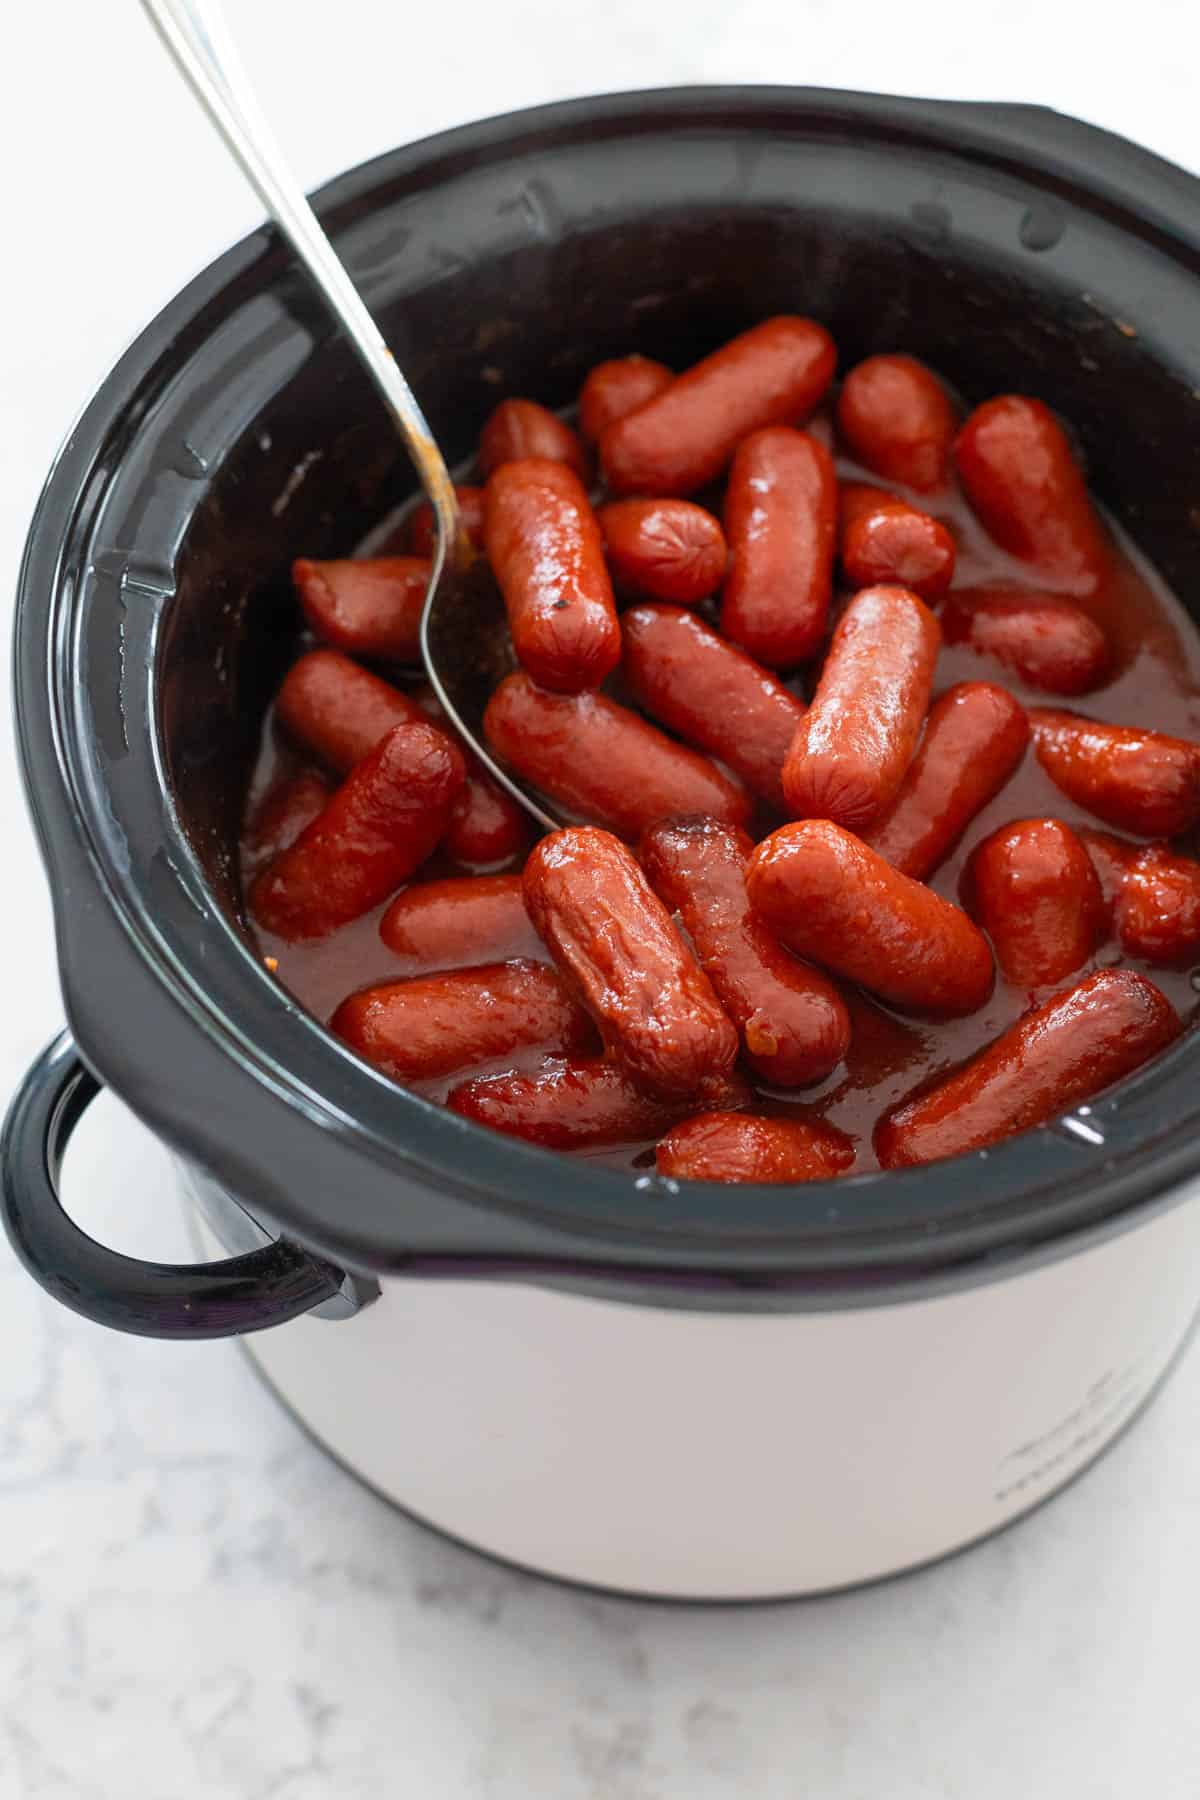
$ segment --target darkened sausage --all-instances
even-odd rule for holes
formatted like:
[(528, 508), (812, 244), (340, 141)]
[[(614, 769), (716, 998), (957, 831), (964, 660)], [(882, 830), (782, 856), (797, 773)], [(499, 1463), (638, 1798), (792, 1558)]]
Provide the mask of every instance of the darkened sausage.
[(290, 845), (317, 816), (328, 801), (333, 790), (328, 780), (316, 769), (304, 769), (276, 783), (260, 800), (247, 824), (243, 839), (243, 872), (248, 875), (254, 874)]
[(994, 541), (1010, 554), (1030, 564), (1061, 591), (1086, 595), (1094, 592), (1109, 567), (1108, 545), (1065, 432), (1051, 411), (1038, 400), (1010, 394), (990, 400), (971, 413), (957, 436), (954, 451), (959, 476), (973, 509)]
[(850, 833), (824, 819), (783, 826), (757, 846), (746, 873), (750, 901), (774, 933), (789, 947), (903, 1010), (934, 1016), (957, 1016), (975, 1011), (987, 999), (993, 984), (993, 960), (987, 941), (962, 911), (897, 870)]
[(719, 1001), (740, 1032), (748, 1061), (762, 1079), (777, 1087), (805, 1086), (823, 1080), (845, 1056), (851, 1028), (846, 1007), (834, 984), (823, 974), (788, 954), (750, 906), (744, 872), (754, 845), (744, 833), (710, 818), (665, 821), (643, 836), (638, 854), (654, 889), (666, 907), (680, 919)]
[(391, 982), (349, 996), (334, 1013), (330, 1028), (360, 1055), (399, 1082), (429, 1081), (539, 1045), (550, 1051), (574, 1052), (586, 1047), (594, 1033), (557, 973), (542, 962), (512, 960)]
[(944, 487), (948, 481), (950, 453), (957, 425), (956, 413), (941, 382), (925, 365), (905, 354), (882, 354), (868, 358), (849, 372), (842, 385), (837, 404), (837, 430), (856, 460), (877, 475), (923, 493)]
[(355, 767), (315, 820), (253, 883), (249, 907), (260, 924), (282, 938), (294, 940), (324, 936), (378, 904), (425, 861), (444, 833), (452, 801), (465, 778), (461, 755), (438, 728), (423, 721), (395, 726)]
[(1100, 886), (1086, 849), (1072, 830), (1056, 819), (1017, 820), (988, 835), (973, 851), (963, 875), (962, 890), (966, 908), (988, 934), (1001, 970), (1010, 982), (1028, 988), (1057, 984), (1078, 971), (1093, 953), (1104, 929), (1104, 909)]
[(852, 1139), (833, 1125), (791, 1117), (767, 1117), (738, 1112), (721, 1113), (708, 1111), (672, 1128), (657, 1146), (656, 1163), (659, 1174), (672, 1178), (731, 1183), (793, 1183), (830, 1179), (849, 1171), (856, 1157)]
[(662, 605), (643, 605), (623, 614), (623, 674), (635, 702), (652, 717), (696, 747), (716, 756), (777, 810), (783, 810), (782, 766), (805, 708), (775, 677), (689, 612)]
[(417, 702), (383, 679), (362, 668), (345, 655), (332, 650), (315, 650), (300, 657), (285, 677), (276, 700), (276, 715), (289, 734), (340, 774), (346, 774), (399, 723), (426, 723), (424, 712)]
[(884, 1169), (924, 1163), (982, 1148), (1054, 1118), (1130, 1074), (1173, 1041), (1181, 1028), (1176, 1014), (1156, 985), (1130, 970), (1107, 970), (1095, 973), (1027, 1013), (990, 1045), (946, 1076), (921, 1087), (882, 1116), (874, 1133), (875, 1151)]
[(687, 495), (719, 477), (740, 441), (761, 426), (797, 422), (815, 408), (832, 380), (837, 355), (832, 339), (822, 326), (804, 317), (780, 316), (753, 327), (698, 363), (640, 408), (608, 425), (600, 437), (600, 458), (608, 485), (614, 494)]
[(721, 631), (762, 663), (774, 667), (793, 667), (811, 658), (823, 641), (829, 610), (837, 529), (837, 481), (831, 454), (815, 437), (782, 425), (757, 431), (740, 443), (734, 455), (725, 495), (724, 516), (731, 561), (722, 596)]
[(1176, 836), (1200, 822), (1200, 748), (1188, 741), (1149, 730), (1110, 724), (1065, 711), (1033, 708), (1029, 714), (1036, 754), (1049, 777), (1072, 801), (1113, 827), (1143, 836)]
[(829, 818), (854, 830), (871, 824), (894, 799), (915, 752), (926, 713), (940, 641), (939, 625), (922, 601), (901, 587), (866, 589), (852, 599), (836, 628), (810, 709), (798, 728), (783, 769), (783, 786), (789, 812), (796, 818)]
[(523, 778), (571, 813), (587, 817), (632, 840), (663, 817), (679, 813), (706, 813), (736, 824), (746, 824), (751, 806), (744, 788), (705, 757), (669, 739), (630, 710), (599, 694), (568, 696), (545, 693), (521, 672), (502, 681), (490, 700), (484, 716), (485, 736), (497, 755)]
[(612, 834), (592, 828), (567, 828), (544, 837), (529, 856), (524, 875), (525, 903), (533, 923), (559, 966), (596, 1020), (605, 1041), (641, 1086), (659, 1099), (678, 1100), (697, 1095), (728, 1074), (738, 1054), (738, 1035), (718, 1002), (712, 988), (630, 851)]
[(577, 475), (563, 464), (540, 459), (506, 462), (488, 482), (485, 507), (485, 550), (505, 602), (514, 648), (523, 666), (542, 687), (571, 694), (599, 686), (620, 659), (620, 633), (601, 535), (586, 493)]
[(1006, 690), (986, 682), (959, 683), (945, 692), (930, 709), (922, 741), (893, 803), (864, 834), (864, 840), (899, 871), (918, 880), (925, 880), (951, 852), (974, 817), (1003, 788), (1020, 763), (1030, 736), (1026, 712)]

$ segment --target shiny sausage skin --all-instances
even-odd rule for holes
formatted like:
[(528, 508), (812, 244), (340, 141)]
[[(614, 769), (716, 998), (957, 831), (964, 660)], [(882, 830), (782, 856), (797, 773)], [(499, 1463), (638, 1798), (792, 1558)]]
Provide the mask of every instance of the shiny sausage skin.
[(961, 910), (893, 868), (853, 835), (827, 820), (810, 820), (782, 827), (758, 845), (746, 871), (750, 902), (777, 936), (799, 954), (860, 985), (899, 1009), (934, 1017), (961, 1016), (977, 1010), (990, 995), (995, 974), (988, 942)]
[(336, 771), (346, 775), (397, 724), (425, 722), (422, 708), (410, 697), (339, 652), (320, 648), (301, 656), (288, 672), (276, 697), (276, 716), (291, 736)]
[(513, 959), (379, 985), (350, 996), (335, 1011), (330, 1028), (360, 1055), (394, 1079), (403, 1083), (432, 1080), (535, 1046), (562, 1053), (583, 1049), (594, 1039), (589, 1021), (575, 1004), (560, 977), (544, 963)]
[(745, 1113), (708, 1111), (675, 1126), (660, 1142), (655, 1155), (658, 1174), (671, 1178), (730, 1183), (793, 1183), (830, 1179), (847, 1172), (856, 1160), (853, 1141), (838, 1128), (816, 1121), (810, 1122), (791, 1117), (766, 1117)]
[[(658, 1137), (680, 1118), (680, 1104), (660, 1101), (643, 1092), (617, 1062), (594, 1058), (547, 1058), (533, 1075), (517, 1072), (474, 1078), (451, 1090), (444, 1103), (450, 1110), (494, 1130), (560, 1151), (633, 1144)], [(751, 1089), (735, 1071), (722, 1083), (718, 1093), (706, 1095), (704, 1105), (734, 1108), (751, 1104)]]
[(854, 589), (884, 584), (900, 584), (925, 600), (937, 599), (948, 590), (955, 570), (957, 550), (953, 535), (939, 520), (880, 489), (850, 482), (841, 487), (839, 554), (846, 579)]
[(721, 633), (768, 667), (791, 668), (812, 658), (824, 638), (829, 610), (837, 526), (837, 481), (831, 454), (816, 438), (782, 425), (757, 431), (737, 445), (725, 494), (724, 517), (731, 563), (722, 596)]
[(633, 698), (646, 713), (690, 743), (720, 759), (754, 791), (778, 811), (783, 811), (782, 766), (805, 708), (774, 676), (688, 611), (663, 605), (641, 605), (622, 615), (623, 675)]
[(479, 464), (485, 480), (506, 463), (535, 458), (564, 464), (583, 480), (587, 475), (587, 455), (578, 434), (567, 423), (541, 404), (526, 399), (510, 398), (499, 403), (484, 426), (479, 442)]
[(660, 819), (675, 813), (706, 813), (740, 826), (748, 822), (751, 806), (745, 789), (705, 757), (669, 739), (629, 709), (600, 694), (556, 695), (544, 692), (519, 671), (499, 684), (484, 713), (484, 732), (491, 749), (520, 776), (571, 813), (584, 816), (631, 840)]
[(1030, 735), (1026, 712), (1006, 690), (986, 682), (968, 682), (950, 687), (930, 708), (923, 738), (894, 802), (864, 834), (864, 841), (890, 864), (915, 880), (925, 880), (949, 855), (972, 820), (1005, 785), (1022, 760)]
[(620, 658), (620, 633), (600, 530), (579, 477), (562, 463), (532, 459), (505, 463), (488, 482), (485, 507), (485, 550), (505, 602), (514, 646), (520, 662), (543, 688), (574, 694), (600, 685)]
[(783, 786), (789, 812), (796, 818), (827, 818), (853, 829), (871, 825), (895, 798), (916, 749), (928, 704), (941, 635), (937, 622), (921, 600), (899, 586), (864, 589), (851, 600), (835, 631), (810, 709), (798, 728), (783, 769)]
[(960, 589), (949, 595), (939, 616), (946, 645), (963, 645), (1002, 664), (1030, 687), (1065, 696), (1081, 695), (1102, 684), (1109, 671), (1111, 660), (1108, 641), (1102, 628), (1081, 608), (1070, 601), (1038, 590), (981, 587)]
[(957, 427), (956, 412), (941, 382), (925, 365), (905, 354), (882, 354), (868, 358), (849, 372), (840, 389), (836, 416), (839, 433), (855, 459), (882, 478), (925, 494), (944, 487), (948, 480), (951, 448)]
[(382, 942), (415, 971), (434, 971), (520, 958), (539, 960), (544, 950), (525, 909), (520, 874), (426, 880), (401, 891), (384, 913), (379, 929)]
[(847, 1008), (832, 981), (786, 952), (751, 908), (746, 890), (745, 869), (754, 845), (745, 833), (710, 818), (667, 821), (648, 831), (639, 845), (639, 858), (653, 887), (668, 910), (679, 917), (721, 1005), (739, 1030), (749, 1065), (770, 1085), (787, 1088), (822, 1082), (844, 1057), (851, 1036)]
[(1039, 401), (1017, 394), (991, 399), (972, 412), (956, 438), (954, 450), (959, 477), (973, 509), (994, 541), (1007, 552), (1033, 566), (1059, 590), (1082, 595), (1093, 593), (1109, 568), (1108, 545), (1065, 432), (1049, 408)]
[(1071, 800), (1111, 826), (1141, 836), (1174, 836), (1192, 828), (1200, 819), (1200, 748), (1188, 741), (1147, 730), (1110, 724), (1065, 711), (1037, 708), (1029, 712), (1036, 756), (1050, 778)]
[(591, 828), (566, 828), (543, 837), (529, 857), (524, 874), (525, 903), (533, 923), (560, 968), (598, 1024), (609, 1052), (617, 1055), (637, 1083), (658, 1099), (677, 1102), (703, 1093), (730, 1073), (738, 1052), (738, 1035), (669, 915), (627, 847), (607, 832)]
[(429, 560), (411, 555), (326, 561), (298, 559), (292, 564), (292, 575), (307, 622), (316, 635), (335, 648), (351, 654), (401, 663), (415, 663), (420, 661), (419, 628), (430, 571)]
[(243, 867), (246, 874), (255, 873), (292, 844), (321, 811), (334, 791), (326, 778), (316, 769), (305, 769), (276, 783), (262, 798), (247, 824), (243, 845)]
[(1200, 863), (1176, 852), (1165, 841), (1144, 845), (1128, 843), (1101, 832), (1082, 830), (1079, 835), (1095, 866), (1118, 940), (1126, 954), (1163, 966), (1185, 966), (1200, 957)]
[(1053, 1119), (1132, 1073), (1176, 1038), (1181, 1028), (1174, 1010), (1153, 982), (1131, 970), (1107, 970), (1092, 974), (1027, 1013), (989, 1046), (932, 1085), (924, 1084), (882, 1116), (873, 1135), (876, 1153), (884, 1169), (924, 1163), (979, 1149)]
[(1090, 958), (1104, 930), (1104, 908), (1100, 885), (1084, 845), (1070, 828), (1054, 818), (1013, 821), (992, 833), (975, 848), (963, 873), (962, 890), (966, 908), (990, 937), (998, 965), (1009, 982), (1028, 988), (1058, 984), (1077, 972)]
[(627, 499), (601, 507), (597, 515), (611, 571), (618, 585), (629, 595), (693, 605), (716, 590), (724, 577), (727, 559), (727, 545), (720, 523), (710, 512), (688, 501), (676, 499), (649, 500)]
[(443, 835), (452, 802), (464, 779), (463, 758), (438, 727), (422, 722), (395, 726), (354, 768), (315, 820), (256, 880), (250, 893), (250, 910), (263, 927), (288, 941), (322, 937), (377, 905), (427, 859)]
[(579, 428), (584, 438), (595, 444), (609, 425), (642, 407), (669, 386), (676, 377), (664, 364), (637, 354), (600, 363), (590, 371), (581, 389), (578, 405)]
[[(413, 556), (432, 557), (436, 540), (435, 518), (432, 506), (428, 501), (422, 501), (404, 520), (404, 546)], [(462, 525), (472, 545), (478, 550), (483, 548), (484, 492), (483, 487), (467, 484), (454, 487)]]
[(717, 479), (740, 441), (753, 431), (768, 425), (797, 422), (815, 408), (832, 380), (837, 350), (827, 331), (811, 319), (780, 315), (751, 328), (687, 371), (646, 404), (606, 427), (598, 447), (606, 481), (613, 494), (686, 495)]

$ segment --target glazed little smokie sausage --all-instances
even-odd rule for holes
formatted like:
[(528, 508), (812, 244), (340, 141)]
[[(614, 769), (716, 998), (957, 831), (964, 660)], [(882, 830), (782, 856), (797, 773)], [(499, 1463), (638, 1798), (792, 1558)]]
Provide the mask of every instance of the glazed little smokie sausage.
[(620, 659), (620, 633), (601, 535), (585, 490), (577, 475), (565, 465), (539, 458), (504, 463), (488, 482), (485, 506), (485, 549), (505, 602), (514, 648), (521, 663), (542, 687), (559, 692), (576, 693), (599, 686)]
[[(431, 503), (426, 500), (417, 505), (404, 521), (404, 545), (410, 554), (420, 557), (432, 557), (436, 538), (435, 518)], [(484, 500), (484, 488), (475, 485), (466, 484), (454, 486), (462, 526), (475, 549), (481, 550), (483, 546)]]
[(291, 736), (336, 771), (345, 775), (398, 724), (426, 723), (422, 708), (410, 697), (339, 652), (321, 648), (302, 655), (286, 675), (276, 698), (276, 716)]
[(250, 910), (261, 925), (284, 940), (322, 937), (377, 905), (427, 859), (444, 833), (452, 802), (464, 779), (463, 759), (441, 730), (423, 722), (395, 726), (355, 767), (315, 819), (257, 878), (250, 893)]
[(974, 817), (1002, 790), (1022, 760), (1030, 736), (1025, 711), (1006, 690), (987, 682), (959, 683), (940, 696), (930, 710), (921, 744), (891, 807), (864, 833), (864, 841), (890, 864), (913, 879), (924, 880), (949, 856)]
[(825, 328), (805, 317), (780, 316), (753, 327), (689, 369), (641, 407), (612, 423), (602, 432), (599, 445), (601, 464), (610, 490), (617, 495), (639, 493), (686, 496), (719, 477), (741, 440), (760, 427), (800, 421), (817, 406), (832, 380), (837, 356), (833, 342)]
[(836, 1127), (794, 1118), (764, 1117), (747, 1113), (710, 1111), (695, 1116), (670, 1130), (658, 1145), (655, 1162), (659, 1174), (672, 1178), (731, 1183), (794, 1183), (829, 1179), (846, 1173), (856, 1160), (853, 1141)]
[(1053, 413), (1041, 401), (1009, 394), (986, 402), (969, 416), (955, 442), (954, 453), (959, 477), (972, 507), (993, 540), (1007, 552), (1036, 568), (1045, 580), (1064, 592), (1087, 596), (1095, 591), (1110, 566), (1110, 551), (1067, 437)]
[(740, 1032), (748, 1063), (767, 1084), (783, 1088), (809, 1085), (823, 1080), (844, 1057), (850, 1037), (849, 1014), (837, 989), (826, 976), (788, 954), (749, 905), (744, 872), (754, 846), (744, 833), (712, 819), (669, 820), (651, 829), (640, 842), (639, 858), (653, 887), (665, 906), (679, 917), (719, 1001)]
[(663, 364), (638, 353), (599, 364), (590, 371), (580, 392), (578, 407), (579, 428), (584, 438), (595, 444), (609, 425), (642, 407), (672, 383), (675, 374)]
[(741, 442), (733, 457), (725, 498), (724, 516), (731, 561), (722, 596), (721, 632), (766, 666), (792, 668), (811, 658), (823, 639), (830, 605), (837, 526), (837, 481), (831, 454), (816, 438), (783, 425), (758, 430)]
[(425, 880), (400, 892), (380, 920), (380, 937), (389, 950), (415, 970), (435, 971), (518, 958), (539, 959), (544, 951), (525, 909), (520, 874)]
[(811, 707), (799, 726), (783, 768), (783, 788), (789, 812), (796, 818), (827, 818), (854, 830), (871, 824), (894, 799), (915, 752), (927, 708), (941, 636), (936, 619), (916, 596), (897, 586), (866, 589), (853, 598), (836, 628)]
[(925, 365), (908, 355), (882, 354), (867, 359), (849, 372), (841, 387), (836, 412), (838, 431), (854, 457), (873, 473), (921, 493), (932, 492), (947, 485), (951, 449), (958, 423), (955, 410), (941, 382)]
[(1036, 756), (1050, 778), (1067, 797), (1112, 827), (1146, 837), (1174, 836), (1191, 829), (1200, 821), (1200, 748), (1186, 740), (1143, 729), (1114, 725), (1069, 712), (1038, 708), (1029, 713)]
[(546, 693), (520, 671), (499, 684), (484, 713), (484, 733), (492, 748), (515, 772), (570, 813), (590, 819), (631, 840), (662, 818), (677, 813), (704, 813), (744, 826), (752, 809), (745, 788), (703, 756), (666, 737), (637, 714), (602, 694), (560, 695)]
[(746, 880), (751, 904), (778, 938), (798, 954), (861, 986), (898, 1009), (934, 1017), (953, 1017), (972, 1013), (987, 1000), (994, 982), (993, 958), (986, 939), (961, 910), (895, 869), (852, 834), (827, 820), (810, 820), (781, 827), (760, 844), (749, 861)]
[(598, 1024), (609, 1051), (617, 1055), (638, 1084), (656, 1098), (675, 1102), (701, 1094), (728, 1075), (738, 1054), (738, 1035), (697, 963), (629, 850), (610, 833), (590, 828), (570, 828), (549, 834), (536, 846), (525, 867), (525, 904), (540, 936)]
[(949, 588), (956, 568), (956, 543), (948, 528), (935, 518), (885, 491), (859, 484), (844, 484), (841, 491), (839, 553), (846, 580), (856, 589), (885, 584), (900, 584), (926, 601), (938, 598)]
[(651, 500), (629, 499), (602, 506), (597, 515), (611, 572), (619, 586), (629, 595), (693, 605), (715, 591), (724, 576), (727, 559), (726, 540), (720, 524), (710, 512), (690, 502), (677, 499)]
[(582, 479), (587, 474), (587, 456), (578, 434), (567, 423), (541, 404), (527, 399), (513, 398), (500, 402), (484, 425), (479, 444), (479, 464), (485, 477), (489, 477), (503, 464), (534, 458), (558, 462), (570, 468)]
[(301, 558), (293, 562), (292, 575), (307, 621), (316, 635), (334, 647), (355, 655), (402, 663), (415, 663), (420, 659), (419, 628), (430, 572), (430, 562), (424, 557), (393, 556), (367, 559), (345, 559), (321, 562)]
[(635, 702), (650, 716), (694, 746), (720, 759), (756, 793), (779, 811), (783, 811), (782, 766), (805, 708), (775, 677), (689, 612), (671, 606), (651, 604), (630, 609), (622, 618), (623, 654), (622, 673)]
[[(450, 1110), (499, 1132), (558, 1150), (595, 1148), (657, 1138), (679, 1120), (682, 1105), (655, 1099), (639, 1088), (619, 1063), (604, 1058), (546, 1058), (535, 1073), (515, 1072), (471, 1079), (450, 1090), (445, 1103)], [(707, 1108), (748, 1106), (752, 1097), (748, 1084), (735, 1071), (703, 1099)]]
[(316, 769), (304, 769), (276, 783), (262, 798), (247, 823), (243, 841), (243, 859), (249, 872), (255, 873), (293, 843), (326, 805), (333, 791), (330, 782)]
[(939, 615), (945, 642), (951, 646), (963, 645), (998, 662), (1030, 687), (1065, 696), (1081, 695), (1102, 684), (1112, 662), (1105, 632), (1082, 608), (1068, 600), (1038, 590), (980, 587), (960, 589), (949, 595)]
[(875, 1131), (875, 1151), (884, 1169), (924, 1163), (982, 1148), (1050, 1120), (1129, 1075), (1172, 1042), (1180, 1032), (1180, 1020), (1162, 993), (1149, 979), (1131, 970), (1105, 970), (1091, 975), (1027, 1013), (999, 1038), (950, 1074), (922, 1087), (883, 1115)]
[(1079, 970), (1091, 956), (1103, 932), (1104, 910), (1100, 885), (1084, 845), (1070, 828), (1056, 819), (1018, 820), (992, 833), (975, 848), (964, 872), (962, 887), (966, 908), (990, 937), (998, 964), (1009, 982), (1028, 988), (1057, 985)]
[(543, 1047), (548, 1051), (573, 1052), (586, 1048), (593, 1035), (589, 1021), (574, 1002), (560, 977), (542, 962), (510, 960), (387, 983), (350, 996), (335, 1012), (330, 1028), (366, 1060), (401, 1082), (431, 1081), (527, 1047)]
[(1174, 851), (1169, 844), (1161, 842), (1144, 845), (1128, 843), (1105, 833), (1084, 829), (1079, 834), (1096, 870), (1110, 913), (1112, 927), (1124, 953), (1164, 967), (1184, 966), (1200, 957), (1200, 864)]

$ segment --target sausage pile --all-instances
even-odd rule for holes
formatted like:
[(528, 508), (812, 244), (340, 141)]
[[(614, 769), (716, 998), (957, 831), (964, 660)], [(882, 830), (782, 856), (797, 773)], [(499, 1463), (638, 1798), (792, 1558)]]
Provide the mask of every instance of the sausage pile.
[(505, 601), (516, 666), (494, 692), (484, 717), (496, 758), (577, 822), (531, 845), (522, 813), (449, 730), (413, 668), (434, 523), (427, 504), (409, 510), (383, 554), (293, 565), (309, 636), (280, 687), (243, 842), (247, 904), (272, 968), (330, 1022), (333, 1032), (394, 1079), (465, 1118), (558, 1150), (652, 1158), (665, 1177), (784, 1183), (900, 1167), (978, 1149), (1078, 1107), (1168, 1046), (1180, 1030), (1187, 971), (1200, 958), (1200, 864), (1189, 854), (1200, 821), (1200, 751), (1189, 735), (1164, 729), (1153, 690), (1133, 723), (1110, 723), (1085, 699), (1103, 689), (1128, 713), (1138, 683), (1160, 681), (1168, 721), (1191, 723), (1197, 650), (1092, 505), (1071, 440), (1039, 400), (1008, 394), (977, 407), (966, 419), (929, 369), (905, 355), (871, 356), (834, 388), (835, 345), (818, 323), (789, 316), (760, 323), (681, 375), (636, 354), (598, 366), (579, 394), (578, 429), (530, 399), (505, 399), (487, 421), (479, 445), (478, 484), (457, 489), (466, 527)]

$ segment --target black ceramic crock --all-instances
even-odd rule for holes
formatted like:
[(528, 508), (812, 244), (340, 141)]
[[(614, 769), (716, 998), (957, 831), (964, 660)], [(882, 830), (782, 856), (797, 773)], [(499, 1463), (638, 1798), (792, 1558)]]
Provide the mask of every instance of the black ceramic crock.
[[(81, 415), (52, 470), (27, 542), (16, 625), (16, 705), (25, 779), (50, 880), (70, 1033), (35, 1066), (12, 1107), (4, 1139), (3, 1199), (12, 1242), (34, 1275), (70, 1306), (123, 1329), (177, 1337), (251, 1331), (353, 1291), (346, 1272), (525, 1276), (662, 1304), (779, 1308), (984, 1279), (1024, 1261), (1062, 1255), (1173, 1199), (1200, 1163), (1200, 1042), (1191, 1036), (1089, 1111), (967, 1159), (795, 1189), (677, 1185), (543, 1152), (487, 1133), (400, 1090), (359, 1062), (271, 980), (252, 948), (239, 907), (234, 853), (239, 809), (261, 714), (296, 629), (286, 572), (292, 556), (343, 554), (413, 483), (378, 401), (273, 230), (261, 229), (210, 266), (143, 332)], [(597, 359), (635, 348), (681, 367), (751, 322), (781, 310), (813, 313), (833, 330), (844, 362), (898, 347), (930, 360), (971, 400), (1022, 383), (1076, 424), (1095, 488), (1186, 601), (1200, 612), (1200, 519), (1193, 480), (1200, 421), (1200, 184), (1129, 142), (1044, 110), (776, 88), (709, 88), (582, 99), (470, 125), (382, 157), (328, 184), (314, 204), (395, 350), (451, 461), (467, 453), (497, 396), (515, 391), (564, 404)], [(98, 1080), (109, 1084), (163, 1139), (264, 1226), (274, 1240), (228, 1263), (172, 1269), (118, 1256), (85, 1238), (56, 1204), (61, 1149)]]

